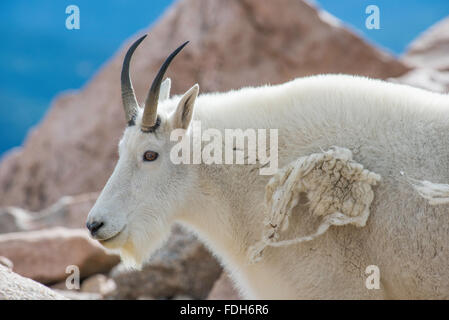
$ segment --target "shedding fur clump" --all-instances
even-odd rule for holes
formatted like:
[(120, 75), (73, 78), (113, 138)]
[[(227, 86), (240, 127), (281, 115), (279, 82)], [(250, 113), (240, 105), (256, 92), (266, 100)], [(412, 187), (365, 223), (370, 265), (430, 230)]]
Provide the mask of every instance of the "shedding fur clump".
[(418, 193), (421, 196), (428, 201), (430, 205), (434, 205), (447, 204), (449, 203), (449, 184), (442, 184), (434, 183), (424, 180), (417, 180), (412, 178), (408, 178), (409, 182), (412, 186)]
[[(352, 152), (345, 148), (335, 147), (326, 152), (313, 154), (300, 158), (278, 171), (270, 180), (266, 187), (265, 197), (268, 213), (264, 222), (265, 226), (261, 240), (250, 248), (250, 261), (255, 262), (261, 259), (263, 251), (267, 246), (280, 247), (312, 240), (326, 232), (331, 225), (341, 226), (351, 224), (361, 227), (365, 226), (369, 213), (369, 208), (374, 196), (372, 187), (380, 181), (380, 176), (363, 168), (363, 166), (352, 159)], [(298, 204), (301, 192), (306, 194), (312, 214), (324, 217), (322, 222), (315, 233), (310, 235), (293, 239), (278, 241), (280, 232), (285, 231), (288, 227), (289, 218), (294, 207)]]

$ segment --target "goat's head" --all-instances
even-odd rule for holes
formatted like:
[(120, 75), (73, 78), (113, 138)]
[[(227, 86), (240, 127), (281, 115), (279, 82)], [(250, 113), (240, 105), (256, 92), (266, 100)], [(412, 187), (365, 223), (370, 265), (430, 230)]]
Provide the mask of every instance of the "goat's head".
[(124, 260), (139, 264), (146, 258), (167, 238), (171, 224), (193, 185), (194, 175), (188, 166), (174, 165), (170, 159), (170, 150), (175, 142), (170, 142), (170, 133), (175, 129), (188, 129), (192, 118), (193, 108), (199, 89), (197, 84), (181, 96), (169, 98), (170, 80), (162, 81), (166, 70), (172, 60), (183, 48), (187, 42), (175, 50), (162, 65), (151, 86), (143, 108), (139, 108), (129, 75), (129, 65), (134, 51), (146, 36), (142, 36), (130, 47), (124, 59), (121, 76), (122, 100), (128, 125), (119, 144), (119, 159), (112, 174), (94, 206), (89, 213), (87, 224), (92, 236), (108, 248), (119, 249)]

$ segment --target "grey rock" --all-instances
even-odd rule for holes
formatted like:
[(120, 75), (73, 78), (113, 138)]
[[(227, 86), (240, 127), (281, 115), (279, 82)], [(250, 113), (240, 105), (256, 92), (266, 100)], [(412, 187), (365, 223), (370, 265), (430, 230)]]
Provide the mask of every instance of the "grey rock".
[(14, 207), (4, 207), (0, 209), (0, 234), (5, 233), (15, 232), (28, 230), (30, 227), (30, 222), (32, 219), (32, 217), (28, 211), (20, 208)]
[(5, 266), (0, 265), (0, 300), (65, 300), (65, 297), (39, 283), (21, 276), (13, 272)]
[(172, 298), (180, 295), (187, 296), (197, 299), (204, 299), (207, 295), (221, 272), (221, 267), (204, 246), (191, 234), (177, 226), (174, 230), (167, 244), (157, 252), (149, 262), (145, 264), (141, 271), (137, 270), (128, 270), (121, 264), (116, 267), (111, 271), (110, 276), (115, 282), (117, 286), (116, 290), (110, 296), (111, 298), (126, 299), (136, 299), (140, 297), (151, 297), (157, 299), (163, 299)]
[(7, 269), (13, 270), (14, 265), (12, 261), (7, 258), (3, 256), (0, 256), (0, 265), (4, 265), (2, 266), (9, 268)]
[(219, 279), (215, 283), (212, 289), (207, 298), (209, 300), (242, 300), (241, 296), (226, 272), (223, 272)]
[(63, 296), (68, 299), (73, 300), (102, 300), (102, 295), (97, 293), (83, 292), (78, 291), (74, 290), (63, 290), (55, 289), (55, 292)]
[(426, 68), (445, 72), (449, 72), (449, 18), (448, 16), (435, 24), (417, 37), (409, 46), (406, 53), (402, 58), (404, 62), (418, 68)]
[(57, 228), (45, 229), (36, 231), (20, 232), (4, 234), (0, 235), (0, 255), (4, 256), (11, 260), (14, 264), (14, 271), (24, 276), (45, 284), (52, 284), (65, 280), (69, 275), (65, 269), (70, 265), (78, 266), (80, 273), (80, 277), (84, 278), (96, 273), (103, 272), (107, 272), (119, 262), (119, 257), (103, 248), (98, 242), (91, 239), (86, 229), (70, 229), (58, 227)]
[(110, 294), (115, 291), (116, 287), (115, 281), (109, 278), (102, 274), (96, 274), (84, 280), (81, 285), (81, 292), (92, 293), (100, 294), (102, 296), (106, 296)]

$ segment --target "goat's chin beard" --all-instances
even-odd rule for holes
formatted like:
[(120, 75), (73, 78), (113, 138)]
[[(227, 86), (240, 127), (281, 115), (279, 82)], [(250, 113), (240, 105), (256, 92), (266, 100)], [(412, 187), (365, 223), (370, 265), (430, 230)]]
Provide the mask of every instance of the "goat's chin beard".
[(127, 240), (119, 249), (120, 255), (123, 263), (127, 268), (138, 269), (140, 270), (145, 262), (150, 258), (153, 253), (165, 243), (170, 233), (170, 228), (162, 231), (160, 229), (157, 233), (153, 233), (150, 237), (146, 234), (130, 235)]

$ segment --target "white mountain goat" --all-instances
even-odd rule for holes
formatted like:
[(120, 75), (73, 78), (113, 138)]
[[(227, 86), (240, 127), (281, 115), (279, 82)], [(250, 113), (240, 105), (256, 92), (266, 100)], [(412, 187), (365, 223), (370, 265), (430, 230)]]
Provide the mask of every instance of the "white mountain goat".
[[(125, 262), (140, 265), (166, 240), (172, 224), (178, 222), (194, 231), (220, 260), (246, 298), (302, 299), (367, 298), (449, 298), (449, 171), (449, 96), (401, 85), (347, 75), (322, 75), (298, 79), (282, 84), (198, 96), (199, 86), (195, 85), (182, 96), (169, 97), (170, 80), (161, 81), (168, 65), (185, 43), (168, 57), (154, 80), (143, 108), (139, 107), (129, 78), (129, 65), (132, 54), (145, 35), (131, 46), (124, 60), (121, 78), (123, 102), (128, 125), (119, 144), (119, 160), (113, 173), (89, 215), (87, 225), (92, 235), (106, 247), (119, 250)], [(279, 170), (273, 175), (261, 175), (259, 169), (267, 164), (259, 161), (248, 164), (173, 164), (170, 151), (180, 141), (171, 141), (170, 134), (175, 129), (183, 128), (186, 141), (192, 140), (191, 119), (201, 121), (202, 128), (212, 128), (224, 134), (225, 129), (278, 129), (278, 154)]]

